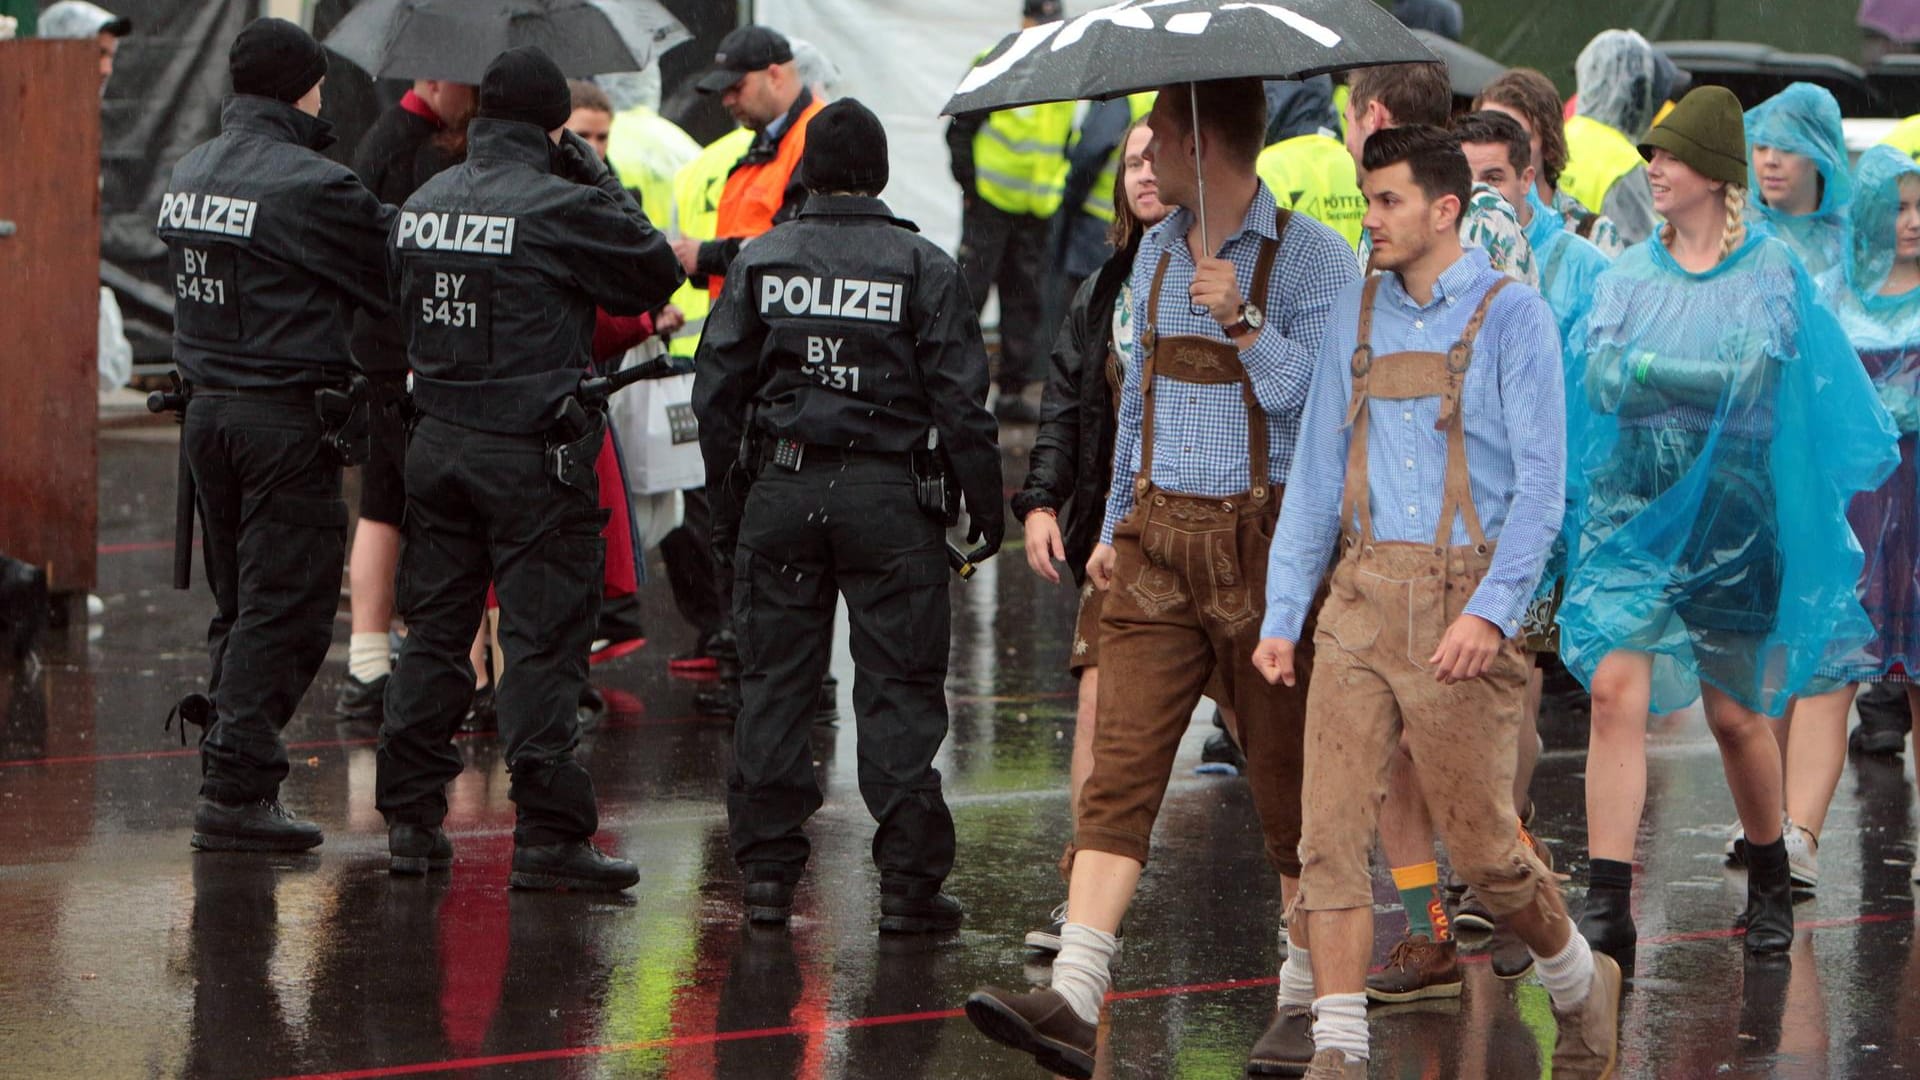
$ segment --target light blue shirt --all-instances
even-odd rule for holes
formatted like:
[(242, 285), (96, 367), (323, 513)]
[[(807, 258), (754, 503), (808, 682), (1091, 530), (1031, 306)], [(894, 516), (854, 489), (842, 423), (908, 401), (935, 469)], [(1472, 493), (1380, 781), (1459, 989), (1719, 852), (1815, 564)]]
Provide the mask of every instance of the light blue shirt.
[[(1488, 541), (1499, 540), (1491, 566), (1464, 610), (1517, 636), (1564, 514), (1565, 412), (1559, 336), (1553, 313), (1535, 291), (1513, 282), (1493, 302), (1475, 345), (1461, 400), (1472, 496)], [(1270, 558), (1267, 605), (1261, 636), (1296, 641), (1338, 539), (1350, 435), (1344, 421), (1352, 393), (1351, 358), (1356, 346), (1362, 284), (1355, 282), (1337, 297), (1319, 352)], [(1370, 399), (1368, 445), (1369, 495), (1376, 540), (1430, 544), (1435, 537), (1443, 501), (1447, 451), (1446, 434), (1435, 429), (1441, 399), (1437, 396), (1400, 401)], [(1403, 351), (1444, 352), (1457, 341), (1483, 296), (1503, 275), (1491, 269), (1485, 252), (1473, 248), (1440, 275), (1429, 304), (1418, 304), (1405, 290), (1397, 273), (1382, 274), (1373, 316), (1372, 345), (1376, 357)], [(1462, 518), (1456, 514), (1451, 543), (1471, 543)]]
[[(1240, 355), (1269, 429), (1268, 456), (1261, 473), (1274, 485), (1286, 484), (1301, 410), (1330, 306), (1341, 287), (1359, 276), (1350, 246), (1330, 228), (1302, 213), (1290, 217), (1271, 271), (1262, 331)], [(1132, 353), (1126, 367), (1116, 431), (1114, 482), (1100, 539), (1110, 544), (1115, 527), (1134, 507), (1143, 420), (1144, 331), (1151, 324), (1159, 337), (1194, 336), (1231, 344), (1219, 323), (1204, 308), (1196, 314), (1189, 295), (1196, 267), (1186, 240), (1193, 218), (1182, 208), (1147, 232), (1132, 267), (1131, 285), (1135, 306)], [(1208, 497), (1234, 495), (1251, 489), (1247, 410), (1239, 383), (1192, 384), (1156, 373), (1152, 482), (1163, 490)], [(1250, 299), (1255, 293), (1253, 278), (1263, 240), (1277, 236), (1278, 207), (1263, 182), (1240, 227), (1219, 244), (1218, 256), (1233, 263), (1240, 293)], [(1153, 276), (1163, 251), (1171, 252), (1157, 312), (1148, 312)]]

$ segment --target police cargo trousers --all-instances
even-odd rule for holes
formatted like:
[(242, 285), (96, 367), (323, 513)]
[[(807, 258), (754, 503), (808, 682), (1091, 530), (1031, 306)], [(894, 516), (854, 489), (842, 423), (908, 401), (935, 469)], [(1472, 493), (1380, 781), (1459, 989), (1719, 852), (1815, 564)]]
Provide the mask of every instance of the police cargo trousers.
[(309, 392), (281, 391), (258, 394), (196, 389), (189, 403), (182, 438), (197, 491), (205, 571), (218, 607), (207, 634), (211, 668), (208, 691), (216, 711), (202, 743), (202, 795), (225, 803), (274, 798), (289, 768), (280, 734), (321, 666), (332, 638), (347, 523), (341, 470), (322, 445), (320, 424)]
[(1304, 910), (1337, 910), (1371, 906), (1373, 896), (1368, 865), (1393, 754), (1404, 729), (1421, 786), (1454, 866), (1496, 916), (1511, 915), (1558, 885), (1521, 838), (1512, 803), (1515, 749), (1531, 664), (1518, 640), (1507, 638), (1484, 676), (1448, 685), (1437, 680), (1428, 664), (1448, 626), (1459, 618), (1491, 561), (1491, 555), (1469, 546), (1353, 542), (1335, 569), (1316, 633), (1316, 672), (1308, 697), (1300, 907)]
[(500, 735), (517, 810), (516, 845), (536, 846), (589, 838), (598, 825), (592, 781), (575, 757), (578, 704), (587, 682), (589, 650), (601, 602), (605, 515), (594, 496), (559, 483), (546, 467), (544, 437), (484, 433), (429, 416), (419, 419), (408, 444), (405, 477), (407, 508), (396, 599), (410, 629), (388, 688), (378, 753), (377, 805), (391, 823), (439, 825), (448, 811), (444, 787), (463, 770), (451, 738), (470, 701), (475, 678), (468, 655), (491, 581), (499, 598), (505, 669), (495, 692)]
[(1263, 614), (1268, 553), (1282, 492), (1275, 488), (1263, 502), (1186, 496), (1147, 487), (1134, 510), (1115, 530), (1116, 572), (1102, 611), (1099, 631), (1101, 660), (1092, 773), (1083, 785), (1077, 817), (1075, 848), (1103, 851), (1147, 863), (1152, 829), (1164, 797), (1176, 753), (1202, 692), (1213, 684), (1236, 715), (1236, 736), (1248, 762), (1247, 773), (1270, 864), (1288, 878), (1299, 874), (1301, 746), (1312, 651), (1302, 648), (1297, 658), (1299, 687), (1269, 685), (1251, 664)]
[(1049, 220), (1024, 214), (1009, 214), (974, 196), (964, 212), (962, 238), (958, 260), (976, 312), (983, 308), (990, 292), (997, 287), (1000, 307), (1000, 360), (995, 381), (1004, 393), (1018, 393), (1030, 382), (1045, 380), (1047, 339), (1042, 337), (1042, 288)]
[(821, 804), (811, 736), (821, 681), (829, 667), (837, 593), (847, 600), (858, 752), (857, 785), (877, 826), (872, 849), (884, 893), (918, 897), (935, 894), (953, 866), (955, 829), (932, 762), (947, 732), (946, 681), (950, 626), (948, 575), (941, 527), (919, 509), (905, 455), (843, 454), (810, 446), (798, 472), (770, 465), (761, 471), (748, 496), (735, 555), (734, 622), (740, 651), (742, 708), (737, 718), (728, 804), (732, 851), (747, 880), (797, 881), (811, 852), (802, 826)]

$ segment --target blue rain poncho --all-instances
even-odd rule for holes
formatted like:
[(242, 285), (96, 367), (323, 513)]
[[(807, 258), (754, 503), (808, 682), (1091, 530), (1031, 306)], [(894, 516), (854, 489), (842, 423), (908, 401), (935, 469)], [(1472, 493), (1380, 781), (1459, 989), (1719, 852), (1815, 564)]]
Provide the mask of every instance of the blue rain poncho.
[(1561, 333), (1563, 351), (1569, 350), (1573, 329), (1586, 313), (1598, 277), (1611, 265), (1611, 261), (1596, 245), (1567, 229), (1562, 212), (1544, 204), (1530, 187), (1525, 198), (1532, 215), (1525, 229), (1527, 239), (1532, 249), (1541, 292), (1554, 314)]
[(1909, 679), (1920, 682), (1920, 471), (1915, 470), (1920, 428), (1920, 288), (1890, 296), (1880, 295), (1894, 265), (1896, 228), (1902, 177), (1920, 178), (1920, 169), (1906, 153), (1880, 145), (1863, 154), (1855, 173), (1848, 262), (1820, 279), (1821, 292), (1847, 334), (1899, 432), (1899, 467), (1876, 489), (1854, 497), (1848, 515), (1866, 556), (1858, 593), (1876, 634), (1869, 644), (1823, 673), (1845, 683), (1883, 680), (1897, 665)]
[[(1809, 83), (1796, 82), (1745, 114), (1749, 166), (1749, 194), (1751, 210), (1798, 253), (1815, 279), (1842, 264), (1848, 212), (1853, 190), (1838, 103), (1829, 91)], [(1757, 174), (1752, 168), (1753, 149), (1763, 145), (1811, 158), (1821, 176), (1823, 191), (1816, 211), (1792, 217), (1764, 204)]]
[(1651, 710), (1670, 712), (1697, 700), (1702, 678), (1747, 707), (1775, 716), (1827, 666), (1868, 640), (1873, 632), (1855, 592), (1863, 559), (1844, 512), (1854, 494), (1875, 488), (1896, 462), (1894, 428), (1834, 317), (1819, 304), (1805, 268), (1778, 237), (1750, 234), (1734, 252), (1703, 274), (1684, 271), (1656, 237), (1627, 251), (1599, 280), (1587, 324), (1578, 330), (1580, 391), (1568, 398), (1570, 445), (1579, 456), (1578, 520), (1560, 618), (1562, 660), (1588, 686), (1601, 659), (1618, 650), (1653, 654)]

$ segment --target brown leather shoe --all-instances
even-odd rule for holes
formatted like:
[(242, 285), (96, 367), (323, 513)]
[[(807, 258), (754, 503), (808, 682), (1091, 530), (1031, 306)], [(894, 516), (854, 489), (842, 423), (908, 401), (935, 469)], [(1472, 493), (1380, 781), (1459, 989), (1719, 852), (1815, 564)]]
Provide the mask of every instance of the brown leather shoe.
[(1613, 1075), (1617, 1058), (1619, 1010), (1622, 978), (1618, 964), (1606, 954), (1595, 951), (1593, 955), (1595, 970), (1588, 996), (1570, 1011), (1564, 1012), (1556, 1006), (1553, 1010), (1558, 1026), (1558, 1036), (1554, 1052), (1552, 1073), (1556, 1080), (1602, 1080)]
[(1426, 934), (1405, 936), (1394, 948), (1384, 969), (1367, 977), (1366, 992), (1370, 1001), (1381, 1003), (1400, 1003), (1436, 998), (1457, 997), (1461, 994), (1462, 980), (1456, 961), (1456, 946), (1453, 940), (1434, 942)]
[(965, 1001), (965, 1013), (977, 1029), (998, 1043), (1032, 1055), (1039, 1066), (1059, 1075), (1080, 1080), (1090, 1080), (1094, 1068), (1097, 1027), (1080, 1019), (1060, 992), (1049, 989), (1017, 994), (991, 986), (977, 990)]
[(1307, 1080), (1368, 1080), (1368, 1063), (1366, 1059), (1349, 1059), (1343, 1051), (1331, 1049), (1316, 1052), (1306, 1074)]
[(1254, 1046), (1245, 1070), (1250, 1075), (1296, 1077), (1304, 1075), (1311, 1062), (1315, 1050), (1311, 1035), (1312, 1020), (1310, 1008), (1303, 1006), (1284, 1006), (1279, 1008), (1270, 1024)]

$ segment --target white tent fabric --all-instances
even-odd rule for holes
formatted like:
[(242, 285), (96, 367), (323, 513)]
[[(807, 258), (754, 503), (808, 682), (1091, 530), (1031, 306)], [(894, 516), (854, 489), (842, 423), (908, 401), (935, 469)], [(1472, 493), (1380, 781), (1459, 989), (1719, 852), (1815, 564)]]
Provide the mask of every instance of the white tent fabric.
[[(948, 121), (937, 114), (977, 55), (1020, 27), (1020, 0), (755, 0), (753, 20), (814, 44), (842, 70), (841, 95), (856, 97), (873, 109), (888, 129), (891, 178), (884, 197), (897, 214), (915, 221), (929, 239), (951, 252), (958, 246), (960, 193), (952, 179), (944, 136)], [(1068, 3), (1069, 15), (1093, 8), (1094, 2)]]

